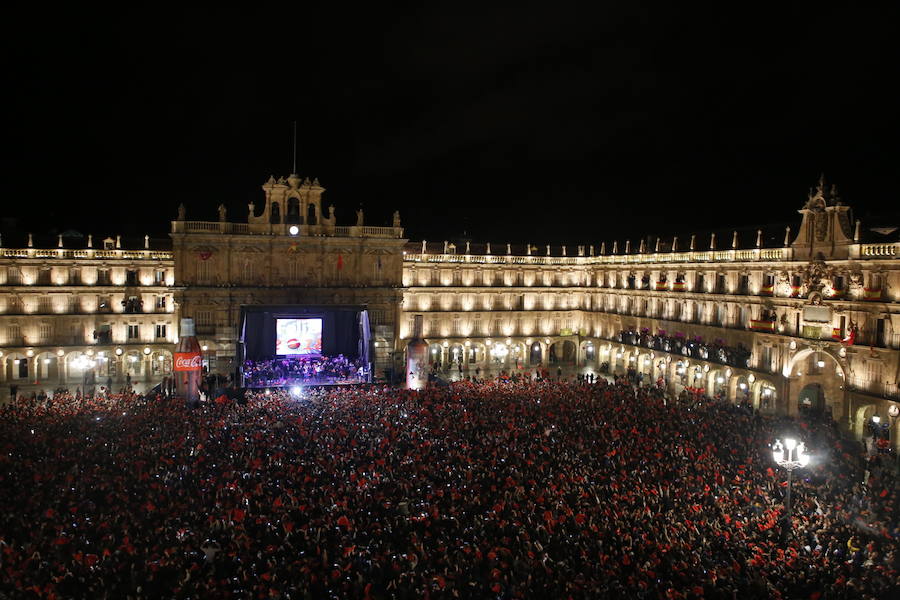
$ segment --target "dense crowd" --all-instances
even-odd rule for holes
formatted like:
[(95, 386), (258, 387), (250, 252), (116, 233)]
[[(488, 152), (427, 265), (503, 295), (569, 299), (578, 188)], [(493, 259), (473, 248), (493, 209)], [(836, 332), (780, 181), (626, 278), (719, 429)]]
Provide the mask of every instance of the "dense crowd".
[[(898, 490), (894, 473), (862, 452), (861, 443), (842, 440), (832, 423), (770, 418), (694, 395), (667, 399), (660, 390), (601, 380), (595, 384), (524, 380), (476, 384), (468, 381), (415, 392), (372, 386), (310, 390), (299, 400), (277, 392), (250, 395), (243, 401), (189, 409), (180, 401), (120, 394), (92, 400), (59, 395), (48, 401), (20, 403), (0, 411), (0, 573), (0, 596), (20, 598), (298, 598), (801, 598), (813, 600), (898, 597)], [(793, 490), (793, 519), (783, 515), (784, 474), (773, 465), (769, 444), (788, 433), (806, 442), (815, 462), (798, 473)]]
[(616, 336), (617, 341), (701, 359), (739, 367), (747, 367), (751, 356), (751, 350), (739, 343), (735, 346), (728, 346), (724, 341), (719, 339), (707, 341), (699, 337), (687, 338), (683, 334), (667, 335), (667, 332), (660, 330), (655, 334), (651, 333), (649, 329), (644, 328), (639, 331), (632, 329), (626, 329), (619, 332)]
[(366, 382), (368, 378), (368, 367), (362, 359), (353, 359), (340, 355), (331, 357), (323, 356), (303, 356), (279, 358), (255, 361), (251, 360), (244, 361), (243, 368), (244, 384), (249, 387), (300, 385), (334, 383), (359, 383)]

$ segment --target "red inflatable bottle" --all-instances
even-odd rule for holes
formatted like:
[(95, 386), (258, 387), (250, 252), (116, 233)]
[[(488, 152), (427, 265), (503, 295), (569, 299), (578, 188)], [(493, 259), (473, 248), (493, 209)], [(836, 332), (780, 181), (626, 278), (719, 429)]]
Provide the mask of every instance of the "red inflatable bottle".
[(179, 397), (184, 398), (188, 403), (196, 402), (199, 397), (199, 392), (202, 373), (202, 354), (201, 347), (195, 335), (195, 326), (192, 318), (181, 318), (180, 323), (179, 339), (175, 352), (174, 368), (176, 383), (176, 391)]

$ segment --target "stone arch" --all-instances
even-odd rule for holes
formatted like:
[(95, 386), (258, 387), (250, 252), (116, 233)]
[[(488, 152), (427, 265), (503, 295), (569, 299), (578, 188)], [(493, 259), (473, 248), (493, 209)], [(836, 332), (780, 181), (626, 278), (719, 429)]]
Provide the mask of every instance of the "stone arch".
[(818, 382), (810, 382), (803, 386), (798, 393), (798, 408), (801, 410), (807, 410), (811, 412), (819, 413), (825, 411), (825, 392), (823, 386)]
[[(21, 352), (12, 352), (3, 357), (4, 363), (4, 369), (6, 380), (12, 382), (23, 383), (28, 380), (28, 375), (27, 370), (31, 360)], [(21, 376), (23, 365), (25, 365), (26, 374), (24, 378)]]
[(581, 349), (582, 363), (584, 365), (596, 364), (599, 353), (598, 345), (592, 340), (585, 340), (580, 345)]
[(752, 401), (752, 385), (747, 375), (742, 373), (737, 373), (733, 376), (734, 384), (734, 403), (748, 403)]
[(751, 398), (754, 409), (764, 412), (774, 412), (777, 401), (777, 388), (771, 381), (764, 379), (757, 379), (752, 385)]
[(123, 372), (123, 377), (130, 374), (131, 378), (133, 380), (143, 375), (144, 367), (144, 356), (140, 350), (133, 349), (125, 352), (126, 353), (122, 356)]
[(434, 365), (436, 362), (440, 364), (444, 363), (444, 350), (440, 343), (436, 342), (432, 342), (428, 344), (427, 355), (427, 360), (429, 365)]
[(44, 351), (34, 356), (35, 378), (43, 384), (51, 384), (59, 380), (61, 373), (59, 368), (60, 362), (54, 352)]
[(528, 362), (529, 366), (536, 366), (542, 364), (544, 357), (544, 352), (543, 345), (538, 341), (533, 341), (528, 350)]
[(288, 224), (301, 224), (300, 198), (293, 196), (287, 199), (287, 209), (285, 215), (284, 222)]
[(281, 224), (281, 207), (279, 202), (272, 200), (270, 207), (270, 224)]
[(709, 395), (713, 397), (720, 394), (722, 398), (727, 398), (728, 394), (728, 377), (724, 369), (717, 369), (709, 371), (708, 384)]
[(150, 366), (151, 372), (155, 377), (172, 376), (172, 354), (167, 350), (160, 349), (151, 353), (150, 360)]
[(872, 416), (876, 415), (877, 405), (873, 403), (869, 403), (861, 406), (856, 409), (852, 425), (853, 432), (858, 439), (863, 439), (867, 432), (866, 427)]
[(847, 369), (844, 360), (839, 357), (832, 354), (830, 350), (826, 348), (819, 349), (815, 348), (804, 348), (796, 353), (792, 356), (783, 370), (784, 377), (790, 377), (797, 363), (815, 353), (830, 357), (836, 364), (840, 370), (842, 379), (846, 381), (848, 376)]
[(465, 350), (464, 345), (458, 342), (450, 343), (448, 350), (449, 359), (452, 365), (456, 366), (461, 362), (465, 365)]

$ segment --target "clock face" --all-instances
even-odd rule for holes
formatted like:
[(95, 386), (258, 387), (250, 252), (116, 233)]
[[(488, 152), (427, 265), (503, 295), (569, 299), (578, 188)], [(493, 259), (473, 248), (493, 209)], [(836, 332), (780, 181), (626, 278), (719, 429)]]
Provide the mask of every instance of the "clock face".
[(897, 404), (893, 404), (889, 406), (888, 411), (889, 416), (896, 418), (900, 413), (900, 408)]

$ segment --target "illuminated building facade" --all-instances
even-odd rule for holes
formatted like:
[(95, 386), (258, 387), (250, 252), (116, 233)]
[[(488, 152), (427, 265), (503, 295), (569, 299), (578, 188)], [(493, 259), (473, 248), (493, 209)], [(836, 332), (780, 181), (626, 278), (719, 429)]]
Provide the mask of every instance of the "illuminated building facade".
[(470, 374), (476, 368), (509, 369), (559, 366), (606, 368), (613, 374), (633, 369), (648, 383), (661, 380), (676, 393), (689, 386), (736, 401), (747, 401), (762, 412), (795, 414), (802, 409), (822, 410), (861, 436), (877, 415), (886, 424), (890, 406), (900, 401), (900, 242), (862, 243), (859, 222), (851, 223), (850, 210), (821, 181), (800, 211), (802, 219), (796, 234), (784, 229), (781, 247), (764, 247), (762, 231), (746, 241), (736, 233), (725, 239), (691, 237), (648, 243), (569, 247), (441, 244), (408, 243), (403, 270), (404, 299), (400, 338), (409, 339), (414, 315), (421, 315), (432, 361)]
[[(318, 182), (293, 176), (265, 182), (263, 206), (250, 205), (244, 222), (231, 222), (221, 206), (215, 221), (189, 221), (183, 208), (171, 225), (171, 249), (122, 249), (119, 240), (105, 239), (101, 248), (73, 248), (61, 238), (57, 248), (0, 248), (0, 341), (2, 382), (77, 385), (86, 370), (96, 370), (98, 384), (108, 379), (156, 382), (169, 373), (178, 315), (194, 317), (208, 367), (222, 373), (233, 372), (241, 305), (336, 304), (369, 306), (378, 375), (391, 366), (401, 369), (416, 315), (421, 315), (428, 356), (442, 367), (473, 375), (475, 369), (589, 368), (617, 373), (632, 369), (647, 383), (662, 381), (676, 394), (686, 386), (751, 404), (761, 412), (794, 414), (803, 409), (824, 411), (861, 437), (876, 415), (885, 423), (900, 396), (900, 242), (888, 237), (872, 244), (833, 190), (820, 183), (803, 204), (798, 229), (780, 231), (776, 245), (762, 232), (726, 235), (568, 247), (408, 242), (395, 212), (391, 226), (367, 226), (360, 210), (353, 225), (338, 225)], [(892, 420), (894, 444), (899, 436)]]
[(43, 388), (98, 386), (111, 382), (116, 389), (129, 379), (136, 384), (156, 383), (171, 373), (173, 344), (177, 334), (172, 288), (174, 281), (174, 262), (171, 250), (153, 248), (148, 237), (135, 248), (124, 247), (120, 237), (104, 239), (96, 249), (92, 239), (58, 237), (56, 248), (35, 248), (30, 233), (25, 248), (0, 248), (0, 380), (3, 385), (37, 385)]

